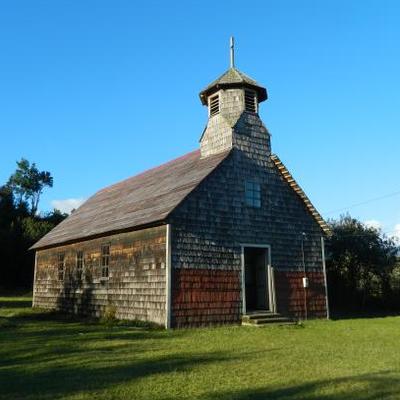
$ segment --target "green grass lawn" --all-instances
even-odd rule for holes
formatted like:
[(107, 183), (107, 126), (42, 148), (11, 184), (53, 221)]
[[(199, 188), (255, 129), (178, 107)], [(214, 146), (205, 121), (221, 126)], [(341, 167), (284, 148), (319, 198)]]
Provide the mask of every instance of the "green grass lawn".
[(30, 310), (30, 297), (0, 297), (0, 399), (222, 399), (400, 399), (400, 317), (309, 322), (299, 326), (275, 326), (262, 328), (236, 327), (168, 331), (122, 326), (113, 326), (70, 320), (56, 315)]

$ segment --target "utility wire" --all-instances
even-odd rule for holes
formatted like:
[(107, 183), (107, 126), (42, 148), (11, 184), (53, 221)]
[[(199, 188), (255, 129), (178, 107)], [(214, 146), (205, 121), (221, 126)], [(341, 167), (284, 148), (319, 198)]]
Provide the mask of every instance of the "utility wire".
[[(379, 229), (377, 230), (380, 234), (385, 235), (387, 235), (391, 233), (397, 232), (397, 230), (387, 231), (380, 231)], [(348, 234), (348, 236), (361, 236), (370, 235), (367, 233), (365, 234)], [(344, 236), (346, 236), (345, 234)]]
[(398, 195), (400, 195), (400, 191), (397, 191), (392, 193), (378, 197), (369, 199), (365, 201), (358, 203), (353, 204), (346, 207), (345, 207), (338, 209), (325, 212), (322, 213), (325, 215), (327, 215), (335, 213), (340, 211), (344, 211), (358, 206), (366, 204), (383, 199), (391, 197)]

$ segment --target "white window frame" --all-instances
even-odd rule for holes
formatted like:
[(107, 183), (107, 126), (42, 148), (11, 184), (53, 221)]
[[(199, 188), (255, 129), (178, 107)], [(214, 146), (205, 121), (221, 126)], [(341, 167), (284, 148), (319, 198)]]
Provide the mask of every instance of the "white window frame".
[(271, 258), (271, 245), (265, 244), (243, 243), (241, 246), (241, 273), (242, 305), (242, 314), (245, 315), (247, 311), (246, 304), (245, 263), (245, 248), (258, 248), (267, 249), (267, 257), (266, 261), (267, 271), (267, 282), (268, 292), (269, 310), (274, 313), (278, 312), (277, 311), (276, 298), (275, 285), (274, 268), (272, 267)]

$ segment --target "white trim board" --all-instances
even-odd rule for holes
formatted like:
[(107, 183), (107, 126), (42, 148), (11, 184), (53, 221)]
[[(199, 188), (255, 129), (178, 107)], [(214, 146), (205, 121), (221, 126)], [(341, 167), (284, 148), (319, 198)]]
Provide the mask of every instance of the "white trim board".
[(267, 271), (267, 275), (268, 283), (267, 281), (269, 308), (271, 312), (276, 312), (276, 303), (274, 282), (273, 275), (273, 269), (271, 263), (271, 245), (265, 244), (244, 243), (240, 245), (241, 247), (241, 275), (242, 307), (242, 314), (245, 315), (247, 310), (246, 307), (246, 299), (245, 276), (245, 269), (244, 248), (256, 248), (267, 249), (268, 257), (266, 261)]

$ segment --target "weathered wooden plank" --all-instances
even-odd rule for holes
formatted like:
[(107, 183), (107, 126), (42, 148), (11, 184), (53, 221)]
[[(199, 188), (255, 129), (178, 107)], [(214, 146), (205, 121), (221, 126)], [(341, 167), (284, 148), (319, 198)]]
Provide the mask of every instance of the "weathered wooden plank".
[[(161, 268), (165, 263), (166, 249), (165, 236), (167, 231), (164, 226), (139, 231), (119, 234), (68, 245), (38, 251), (36, 277), (34, 285), (34, 306), (62, 310), (68, 312), (94, 316), (100, 316), (104, 314), (105, 310), (114, 307), (116, 318), (139, 319), (164, 324), (165, 318), (165, 268)], [(110, 249), (109, 277), (106, 281), (101, 280), (100, 250), (103, 243), (109, 243)], [(57, 257), (60, 252), (65, 253), (65, 277), (63, 281), (58, 281)], [(76, 251), (84, 251), (84, 265), (82, 279), (78, 280), (76, 265)], [(151, 263), (151, 268), (145, 268)]]

